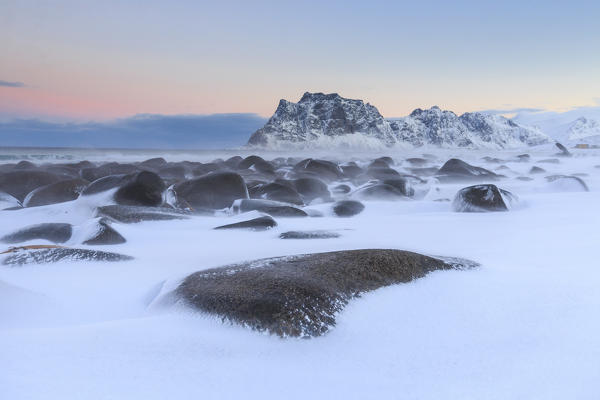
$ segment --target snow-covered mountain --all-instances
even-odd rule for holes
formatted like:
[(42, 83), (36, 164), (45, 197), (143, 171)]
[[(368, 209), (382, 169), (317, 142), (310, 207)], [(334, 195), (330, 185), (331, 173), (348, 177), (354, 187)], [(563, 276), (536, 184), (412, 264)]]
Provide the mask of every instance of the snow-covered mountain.
[(554, 112), (550, 111), (540, 112), (523, 112), (518, 114), (513, 118), (516, 122), (537, 127), (553, 139), (567, 145), (573, 145), (581, 143), (594, 144), (600, 144), (600, 109), (593, 107), (582, 107), (564, 112)]
[(396, 145), (413, 147), (430, 146), (449, 148), (455, 147), (476, 148), (514, 148), (548, 143), (550, 139), (538, 129), (520, 125), (505, 117), (480, 113), (466, 113), (460, 116), (450, 111), (445, 111), (436, 106), (426, 110), (416, 109), (408, 116), (396, 119), (385, 119), (374, 106), (359, 100), (346, 99), (337, 94), (305, 93), (298, 103), (281, 100), (275, 113), (262, 128), (256, 131), (247, 144), (268, 147), (304, 146), (321, 147), (335, 145), (363, 147), (379, 147)]

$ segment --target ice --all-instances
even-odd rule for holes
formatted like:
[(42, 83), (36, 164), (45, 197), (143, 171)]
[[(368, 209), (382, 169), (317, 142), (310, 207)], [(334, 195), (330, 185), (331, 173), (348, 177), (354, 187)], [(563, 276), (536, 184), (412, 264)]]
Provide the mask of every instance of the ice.
[[(331, 204), (314, 204), (309, 207), (324, 213), (322, 218), (276, 218), (279, 226), (266, 231), (216, 231), (211, 228), (246, 218), (249, 214), (232, 216), (225, 212), (213, 217), (199, 216), (184, 220), (158, 221), (114, 225), (128, 242), (92, 248), (134, 256), (134, 260), (121, 263), (62, 263), (0, 268), (0, 398), (12, 399), (152, 399), (200, 397), (209, 399), (272, 398), (301, 399), (311, 398), (496, 399), (597, 399), (600, 392), (600, 323), (597, 316), (600, 305), (600, 270), (597, 259), (600, 219), (600, 150), (573, 151), (574, 157), (561, 159), (559, 164), (542, 164), (548, 173), (527, 182), (514, 179), (525, 175), (536, 161), (552, 157), (556, 150), (549, 147), (530, 151), (532, 162), (506, 162), (512, 172), (498, 171), (508, 177), (493, 183), (519, 196), (519, 206), (502, 213), (454, 213), (450, 203), (434, 200), (453, 197), (458, 190), (470, 184), (433, 184), (424, 200), (389, 202), (365, 201), (365, 211), (351, 218), (336, 218), (331, 212)], [(351, 302), (337, 318), (337, 326), (323, 337), (308, 340), (284, 339), (258, 333), (179, 306), (159, 303), (187, 274), (207, 268), (270, 257), (358, 248), (397, 248), (435, 256), (464, 257), (482, 264), (474, 270), (436, 272), (414, 282), (383, 288)], [(36, 222), (67, 222), (76, 226), (71, 245), (87, 236), (95, 207), (106, 199), (91, 196), (65, 203), (15, 211), (0, 211), (0, 236)], [(581, 172), (590, 192), (549, 189), (545, 175), (570, 175)], [(278, 235), (289, 230), (336, 230), (342, 237), (328, 240), (280, 240)], [(458, 151), (436, 154), (442, 163), (452, 156), (491, 170), (495, 167), (480, 160), (489, 153)], [(371, 153), (353, 155), (358, 161), (373, 159)], [(517, 153), (493, 153), (508, 161)], [(390, 155), (401, 160), (414, 154), (402, 152)], [(349, 162), (349, 154), (337, 153), (335, 157)], [(135, 154), (140, 159), (152, 156)]]

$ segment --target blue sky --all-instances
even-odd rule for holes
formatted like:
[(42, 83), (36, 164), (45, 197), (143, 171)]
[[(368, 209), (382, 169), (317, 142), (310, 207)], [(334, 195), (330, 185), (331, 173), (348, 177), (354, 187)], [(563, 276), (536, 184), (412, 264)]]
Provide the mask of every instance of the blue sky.
[(594, 105), (600, 94), (600, 1), (396, 1), (252, 1), (61, 1), (3, 0), (0, 4), (0, 117), (60, 121), (110, 121), (139, 114), (180, 115), (226, 113), (272, 114), (281, 98), (297, 101), (305, 91), (337, 92), (346, 97), (360, 98), (375, 105), (385, 117), (405, 116), (415, 108), (435, 105), (461, 113), (473, 110), (527, 108), (558, 110)]

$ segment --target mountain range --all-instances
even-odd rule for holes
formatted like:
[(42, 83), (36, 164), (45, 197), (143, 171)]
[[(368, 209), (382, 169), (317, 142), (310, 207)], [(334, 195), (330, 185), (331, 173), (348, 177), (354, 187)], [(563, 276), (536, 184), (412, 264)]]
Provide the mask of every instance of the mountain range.
[(520, 124), (502, 116), (476, 112), (457, 115), (451, 111), (442, 110), (436, 106), (426, 110), (416, 109), (409, 116), (393, 119), (385, 119), (374, 106), (361, 100), (343, 98), (336, 93), (328, 94), (306, 92), (297, 103), (281, 100), (274, 114), (263, 127), (257, 130), (248, 141), (248, 145), (272, 148), (289, 147), (324, 147), (328, 146), (361, 147), (393, 146), (414, 147), (432, 146), (446, 148), (460, 147), (465, 148), (481, 148), (500, 149), (539, 145), (551, 142), (550, 138), (537, 128)]

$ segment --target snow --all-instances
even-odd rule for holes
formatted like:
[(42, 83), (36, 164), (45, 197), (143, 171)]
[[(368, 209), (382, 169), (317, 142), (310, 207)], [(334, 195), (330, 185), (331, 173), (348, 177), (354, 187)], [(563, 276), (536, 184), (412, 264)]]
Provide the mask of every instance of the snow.
[[(526, 183), (513, 178), (526, 174), (536, 160), (551, 158), (554, 148), (531, 150), (532, 162), (508, 162), (507, 178), (493, 183), (519, 196), (519, 206), (502, 213), (452, 213), (450, 203), (433, 200), (452, 197), (464, 184), (436, 184), (423, 201), (365, 202), (365, 211), (352, 218), (333, 218), (329, 203), (310, 206), (325, 213), (323, 218), (277, 218), (279, 227), (264, 232), (211, 230), (239, 218), (239, 214), (113, 226), (129, 241), (121, 245), (88, 247), (135, 256), (135, 260), (118, 263), (63, 263), (0, 268), (0, 366), (0, 397), (8, 399), (152, 399), (201, 397), (210, 399), (271, 398), (304, 399), (308, 398), (499, 399), (597, 399), (600, 392), (600, 323), (597, 316), (600, 305), (600, 271), (597, 261), (600, 189), (600, 150), (574, 151), (573, 158), (561, 158), (560, 164), (544, 164), (546, 175), (584, 173), (589, 192), (569, 192), (552, 185), (541, 175)], [(420, 280), (380, 289), (351, 302), (337, 318), (338, 324), (328, 335), (313, 339), (281, 339), (222, 322), (216, 318), (157, 302), (188, 274), (202, 269), (260, 258), (357, 248), (396, 248), (434, 255), (471, 258), (482, 266), (473, 270), (435, 272)], [(89, 196), (72, 202), (17, 211), (0, 211), (0, 236), (35, 222), (70, 222), (84, 236), (100, 197)], [(280, 240), (277, 235), (288, 230), (334, 230), (343, 236), (326, 240)], [(482, 152), (452, 153), (473, 165), (494, 169), (481, 161)], [(518, 153), (494, 153), (498, 158), (509, 159)], [(393, 157), (404, 158), (412, 155), (398, 152)], [(443, 163), (451, 154), (439, 153)], [(361, 160), (373, 155), (356, 155)]]

